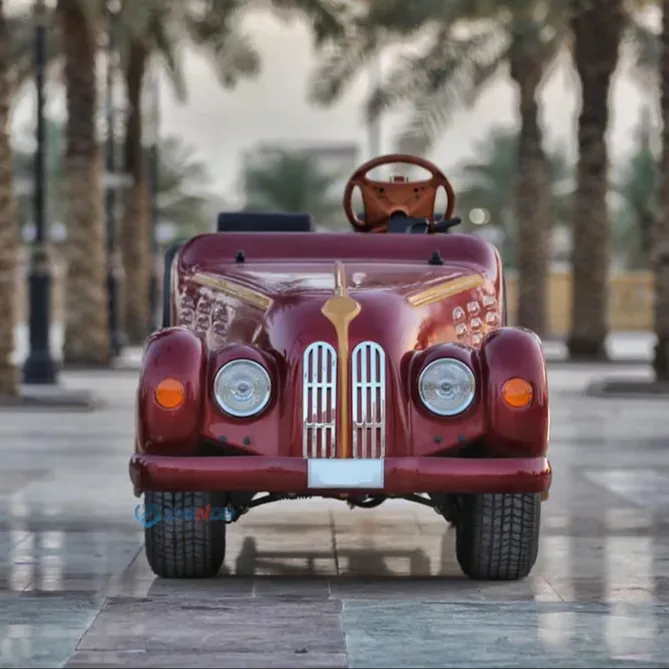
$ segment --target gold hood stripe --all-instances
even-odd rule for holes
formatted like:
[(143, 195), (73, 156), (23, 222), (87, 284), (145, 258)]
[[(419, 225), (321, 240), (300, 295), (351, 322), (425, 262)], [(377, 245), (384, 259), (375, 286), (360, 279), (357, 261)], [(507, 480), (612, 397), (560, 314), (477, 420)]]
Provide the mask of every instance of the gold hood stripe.
[(226, 295), (236, 298), (261, 310), (266, 311), (270, 309), (273, 304), (272, 298), (258, 291), (236, 283), (213, 274), (198, 272), (193, 275), (190, 280), (195, 284), (213, 289)]
[(416, 307), (426, 306), (435, 303), (464, 291), (484, 286), (484, 278), (479, 275), (470, 275), (455, 279), (451, 279), (410, 295), (406, 298), (411, 306)]
[(350, 450), (349, 381), (349, 356), (350, 352), (349, 333), (350, 323), (357, 317), (361, 310), (361, 305), (347, 294), (346, 270), (342, 262), (336, 261), (334, 268), (334, 288), (335, 296), (326, 301), (321, 310), (323, 314), (333, 325), (337, 334), (339, 395), (338, 410), (339, 425), (338, 448), (340, 458), (350, 458)]

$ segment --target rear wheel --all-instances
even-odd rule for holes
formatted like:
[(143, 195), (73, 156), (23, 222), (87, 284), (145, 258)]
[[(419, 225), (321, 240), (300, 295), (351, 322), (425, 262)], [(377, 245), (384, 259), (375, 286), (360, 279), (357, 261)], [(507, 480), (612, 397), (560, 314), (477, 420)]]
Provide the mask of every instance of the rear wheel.
[(145, 529), (146, 555), (151, 568), (156, 575), (166, 578), (203, 578), (216, 576), (221, 568), (225, 554), (225, 522), (215, 519), (207, 520), (197, 516), (197, 509), (206, 509), (207, 505), (212, 504), (211, 494), (199, 492), (195, 493), (145, 492), (145, 511), (156, 519), (159, 512), (161, 519)]
[(541, 500), (539, 494), (527, 493), (523, 494), (481, 494), (464, 496), (460, 501), (456, 524), (456, 551), (459, 564), (466, 575), (475, 580), (517, 580), (527, 577), (537, 560), (540, 529)]

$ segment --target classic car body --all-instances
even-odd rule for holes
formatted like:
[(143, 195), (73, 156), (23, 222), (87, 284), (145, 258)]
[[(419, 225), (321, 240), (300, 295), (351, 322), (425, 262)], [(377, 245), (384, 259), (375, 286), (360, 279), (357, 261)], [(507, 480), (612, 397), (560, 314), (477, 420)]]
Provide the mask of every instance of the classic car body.
[[(352, 506), (373, 507), (390, 497), (400, 497), (432, 506), (456, 526), (458, 558), (465, 572), (475, 578), (519, 578), (530, 572), (536, 558), (541, 496), (548, 493), (552, 475), (547, 456), (549, 420), (546, 372), (540, 339), (528, 330), (506, 326), (503, 273), (498, 250), (478, 237), (460, 234), (367, 234), (295, 232), (219, 232), (192, 237), (169, 259), (165, 327), (152, 335), (146, 346), (138, 393), (137, 439), (129, 468), (136, 495), (145, 494), (147, 505), (174, 508), (218, 504), (226, 510), (221, 519), (203, 521), (183, 516), (147, 527), (147, 554), (155, 572), (164, 576), (208, 576), (217, 572), (224, 556), (225, 526), (258, 504), (294, 497), (324, 496), (342, 499)], [(173, 542), (191, 542), (193, 559), (178, 558)]]

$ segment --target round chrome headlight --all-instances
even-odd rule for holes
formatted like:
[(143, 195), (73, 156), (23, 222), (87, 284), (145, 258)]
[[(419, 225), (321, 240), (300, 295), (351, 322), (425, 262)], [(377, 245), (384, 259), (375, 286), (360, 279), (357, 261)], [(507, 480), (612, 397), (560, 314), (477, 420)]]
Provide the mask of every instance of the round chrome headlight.
[(427, 365), (420, 375), (418, 382), (418, 386), (420, 398), (426, 408), (436, 415), (448, 417), (457, 415), (465, 411), (471, 404), (475, 396), (476, 382), (473, 372), (467, 365), (456, 359), (445, 358), (434, 361)]
[(259, 414), (269, 403), (271, 396), (271, 381), (268, 373), (263, 366), (254, 361), (243, 359), (232, 361), (222, 366), (216, 375), (213, 390), (215, 399), (220, 408), (229, 415), (240, 418), (250, 417)]

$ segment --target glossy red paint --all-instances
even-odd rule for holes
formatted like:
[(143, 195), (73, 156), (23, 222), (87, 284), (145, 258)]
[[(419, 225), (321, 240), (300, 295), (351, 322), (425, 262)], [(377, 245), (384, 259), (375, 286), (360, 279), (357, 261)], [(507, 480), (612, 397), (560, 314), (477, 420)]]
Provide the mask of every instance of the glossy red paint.
[[(529, 332), (508, 328), (500, 330), (503, 301), (501, 265), (497, 250), (479, 238), (464, 235), (240, 234), (204, 234), (189, 241), (175, 259), (172, 314), (177, 326), (152, 337), (146, 351), (139, 391), (137, 453), (147, 455), (133, 461), (132, 469), (143, 482), (184, 477), (191, 489), (208, 489), (220, 467), (232, 467), (248, 485), (257, 480), (261, 490), (280, 491), (275, 485), (290, 486), (302, 481), (291, 477), (306, 469), (302, 441), (302, 357), (307, 346), (317, 340), (337, 345), (336, 331), (321, 309), (335, 291), (335, 261), (342, 262), (349, 294), (362, 308), (349, 327), (350, 350), (364, 340), (379, 343), (387, 355), (386, 469), (395, 486), (418, 485), (413, 491), (466, 486), (488, 485), (527, 486), (535, 475), (548, 482), (544, 471), (548, 426), (547, 396), (544, 361), (538, 339)], [(228, 416), (212, 401), (213, 378), (222, 364), (237, 357), (246, 357), (266, 366), (275, 389), (271, 405), (258, 418), (236, 419)], [(424, 409), (418, 399), (416, 381), (424, 365), (445, 354), (462, 360), (473, 367), (478, 383), (476, 400), (463, 415), (452, 418), (436, 418)], [(500, 387), (509, 376), (523, 376), (534, 385), (535, 401), (529, 408), (512, 410), (501, 403)], [(185, 406), (167, 412), (152, 401), (155, 385), (166, 376), (177, 378), (188, 387)], [(226, 456), (207, 474), (208, 458), (188, 458), (203, 441), (224, 444), (252, 457)], [(456, 459), (429, 456), (450, 454), (476, 440), (489, 455), (513, 460)], [(481, 281), (454, 294), (425, 298), (425, 292), (468, 277), (479, 277)], [(428, 264), (436, 251), (444, 264)], [(245, 263), (234, 262), (239, 249), (244, 251)], [(225, 290), (216, 290), (216, 279), (226, 280)], [(170, 463), (157, 456), (183, 456)], [(197, 281), (209, 276), (209, 287)], [(218, 473), (229, 482), (225, 468)]]
[[(207, 353), (203, 339), (188, 329), (176, 327), (166, 329), (153, 334), (148, 340), (144, 354), (138, 389), (137, 406), (138, 417), (136, 451), (147, 453), (160, 453), (164, 455), (185, 455), (195, 450), (201, 441), (202, 412), (205, 395), (204, 375), (206, 369)], [(185, 389), (185, 402), (176, 409), (163, 409), (155, 400), (155, 390), (159, 382), (166, 378), (173, 378), (181, 382)]]
[(419, 398), (418, 379), (423, 369), (432, 362), (440, 358), (449, 357), (462, 361), (473, 370), (478, 382), (480, 375), (479, 353), (475, 349), (454, 343), (434, 345), (427, 350), (418, 352), (413, 356), (410, 366), (408, 378), (410, 389), (411, 434), (414, 441), (414, 455), (428, 455), (438, 449), (442, 451), (457, 449), (484, 436), (486, 424), (485, 405), (482, 401), (483, 389), (477, 382), (476, 396), (471, 406), (457, 417), (445, 418), (434, 415), (423, 406)]
[[(326, 495), (356, 492), (380, 492), (377, 490), (322, 490), (310, 491), (308, 487), (308, 460), (300, 458), (239, 456), (221, 457), (198, 457), (177, 458), (156, 456), (134, 455), (130, 464), (130, 474), (134, 486), (139, 490), (180, 491), (204, 490), (225, 492), (256, 490), (289, 493)], [(385, 492), (397, 494), (415, 492), (489, 493), (544, 492), (549, 489), (552, 473), (547, 458), (522, 458), (476, 459), (436, 457), (386, 458), (384, 462)]]
[[(494, 281), (500, 269), (498, 252), (483, 240), (474, 236), (455, 233), (428, 235), (358, 235), (346, 233), (275, 233), (268, 235), (253, 233), (209, 233), (194, 237), (185, 244), (179, 255), (178, 265), (181, 272), (188, 274), (195, 270), (221, 272), (230, 277), (237, 277), (252, 286), (264, 287), (263, 282), (248, 274), (249, 266), (258, 263), (290, 263), (290, 267), (285, 267), (286, 272), (323, 261), (364, 262), (382, 263), (386, 260), (395, 265), (395, 273), (400, 274), (407, 269), (415, 271), (422, 266), (425, 271), (424, 283), (440, 271), (440, 267), (426, 264), (437, 249), (446, 261), (465, 269), (482, 269)], [(274, 292), (280, 292), (301, 285), (298, 279), (296, 284), (286, 275), (279, 286), (268, 286)], [(244, 250), (246, 263), (234, 263), (238, 250)], [(370, 267), (372, 284), (376, 272)]]
[(217, 371), (226, 363), (236, 359), (244, 358), (261, 364), (269, 373), (273, 388), (283, 388), (286, 384), (286, 365), (281, 357), (247, 344), (233, 344), (211, 352), (207, 371), (204, 410), (201, 426), (202, 437), (240, 448), (250, 454), (269, 455), (278, 455), (278, 445), (283, 423), (282, 416), (286, 408), (286, 397), (280, 392), (275, 393), (267, 408), (256, 418), (235, 418), (228, 415), (218, 406), (213, 397), (213, 385)]
[[(533, 332), (525, 329), (505, 327), (490, 334), (484, 343), (481, 354), (482, 385), (485, 390), (485, 400), (487, 421), (486, 431), (490, 452), (496, 455), (538, 457), (547, 453), (549, 434), (549, 414), (547, 376), (541, 341)], [(501, 390), (504, 383), (512, 377), (520, 377), (528, 381), (533, 389), (533, 400), (529, 406), (522, 408), (510, 408), (501, 398)]]

